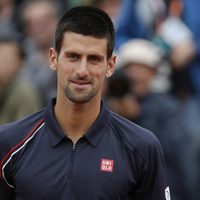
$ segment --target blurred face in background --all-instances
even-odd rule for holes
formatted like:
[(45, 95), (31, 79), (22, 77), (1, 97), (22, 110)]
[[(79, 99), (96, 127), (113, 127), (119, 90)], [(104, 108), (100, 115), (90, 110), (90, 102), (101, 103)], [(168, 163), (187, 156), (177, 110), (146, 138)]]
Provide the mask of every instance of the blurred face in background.
[(0, 64), (1, 62), (0, 69), (0, 87), (7, 85), (14, 77), (19, 70), (21, 66), (22, 62), (22, 58), (21, 57), (19, 48), (17, 44), (16, 43), (8, 42), (3, 42), (1, 43), (0, 44)]
[(141, 97), (145, 96), (149, 91), (151, 84), (151, 82), (154, 77), (156, 73), (156, 70), (147, 66), (139, 64), (130, 64), (126, 67), (125, 71), (131, 80), (133, 84), (131, 85), (133, 86), (132, 88), (135, 95), (136, 93), (136, 96)]
[(6, 21), (11, 20), (12, 16), (13, 18), (14, 10), (14, 0), (0, 0), (0, 20), (4, 20)]
[(23, 12), (23, 18), (25, 25), (25, 31), (29, 37), (33, 39), (37, 46), (41, 48), (49, 48), (53, 41), (53, 37), (58, 18), (57, 19), (56, 11), (52, 4), (47, 2), (32, 2), (32, 3), (26, 6)]
[(1, 0), (0, 3), (0, 8), (2, 8), (6, 6), (12, 5), (13, 4), (13, 0)]
[(183, 9), (183, 0), (172, 0), (170, 3), (169, 10), (170, 14), (176, 16), (180, 17), (182, 13)]

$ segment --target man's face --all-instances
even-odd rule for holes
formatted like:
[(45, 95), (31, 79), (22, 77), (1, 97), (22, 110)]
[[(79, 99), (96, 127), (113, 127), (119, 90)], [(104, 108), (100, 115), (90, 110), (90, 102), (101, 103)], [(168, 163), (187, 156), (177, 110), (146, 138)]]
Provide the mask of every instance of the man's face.
[(1, 62), (0, 69), (0, 86), (8, 84), (13, 78), (16, 74), (21, 66), (22, 62), (22, 59), (21, 59), (19, 47), (13, 42), (6, 42), (0, 44), (0, 64)]
[(115, 63), (115, 57), (113, 56), (108, 61), (107, 56), (107, 39), (100, 39), (89, 36), (84, 36), (80, 34), (66, 32), (64, 36), (60, 53), (58, 55), (55, 50), (56, 49), (50, 48), (50, 61), (52, 70), (57, 70), (58, 86), (58, 97), (63, 95), (69, 100), (75, 103), (84, 103), (96, 98), (99, 100), (101, 97), (101, 93), (103, 86), (105, 78), (111, 76), (113, 72)]

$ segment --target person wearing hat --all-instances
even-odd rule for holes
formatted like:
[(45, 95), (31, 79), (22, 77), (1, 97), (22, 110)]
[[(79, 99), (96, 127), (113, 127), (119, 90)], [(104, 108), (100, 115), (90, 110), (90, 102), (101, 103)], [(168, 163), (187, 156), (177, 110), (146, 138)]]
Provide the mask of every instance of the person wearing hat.
[(0, 64), (1, 62), (0, 71), (0, 125), (16, 121), (28, 115), (40, 110), (42, 106), (40, 97), (38, 92), (35, 87), (28, 82), (22, 79), (19, 74), (23, 67), (24, 56), (24, 52), (19, 40), (15, 35), (11, 34), (3, 35), (5, 34), (0, 34)]
[(158, 76), (160, 68), (162, 66), (164, 55), (161, 49), (160, 49), (151, 42), (147, 40), (141, 39), (133, 39), (124, 44), (119, 50), (118, 54), (119, 62), (119, 67), (128, 75), (132, 82), (132, 91), (137, 98), (138, 99), (141, 110), (140, 114), (136, 122), (140, 125), (154, 132), (160, 141), (163, 148), (167, 163), (169, 178), (170, 183), (172, 187), (172, 196), (177, 194), (181, 190), (184, 188), (184, 181), (181, 182), (182, 176), (182, 168), (179, 162), (180, 161), (179, 157), (180, 153), (183, 143), (181, 142), (183, 138), (180, 118), (179, 112), (180, 106), (176, 100), (173, 96), (166, 92), (166, 89), (168, 86), (165, 81), (166, 79), (161, 78), (156, 80), (156, 76)]

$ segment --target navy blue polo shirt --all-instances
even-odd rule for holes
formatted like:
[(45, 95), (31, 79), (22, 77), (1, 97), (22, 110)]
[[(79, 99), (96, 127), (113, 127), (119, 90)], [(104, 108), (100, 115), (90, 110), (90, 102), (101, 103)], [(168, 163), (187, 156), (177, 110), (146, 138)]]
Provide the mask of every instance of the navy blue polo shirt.
[(0, 199), (5, 200), (106, 200), (166, 200), (170, 199), (165, 174), (165, 164), (160, 144), (153, 134), (149, 131), (140, 127), (112, 112), (102, 102), (101, 111), (97, 119), (89, 130), (78, 141), (75, 146), (64, 134), (56, 121), (53, 110), (55, 99), (48, 104), (47, 108), (22, 120), (9, 124), (0, 127), (0, 150), (1, 168)]

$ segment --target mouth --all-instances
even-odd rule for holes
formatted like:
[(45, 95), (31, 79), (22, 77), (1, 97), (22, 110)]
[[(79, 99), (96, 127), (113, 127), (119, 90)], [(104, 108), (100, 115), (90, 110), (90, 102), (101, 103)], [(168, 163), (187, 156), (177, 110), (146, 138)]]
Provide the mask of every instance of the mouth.
[(75, 87), (76, 89), (83, 90), (88, 88), (91, 84), (91, 82), (87, 81), (71, 81), (71, 82)]

